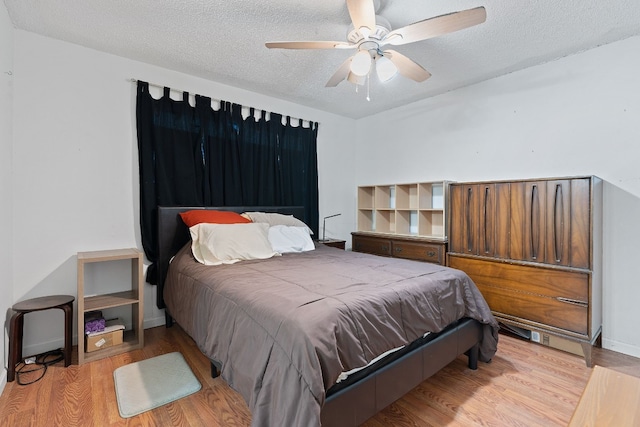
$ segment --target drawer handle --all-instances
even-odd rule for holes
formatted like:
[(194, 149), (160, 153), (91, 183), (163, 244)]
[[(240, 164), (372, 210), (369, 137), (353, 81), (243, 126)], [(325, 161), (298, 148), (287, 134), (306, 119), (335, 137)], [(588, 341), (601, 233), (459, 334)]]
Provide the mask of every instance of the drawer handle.
[(381, 250), (387, 252), (388, 250), (388, 246), (384, 245), (382, 245), (381, 248)]
[(401, 247), (397, 247), (395, 248), (396, 252), (401, 252), (402, 250), (402, 248)]
[(576, 305), (583, 307), (588, 307), (588, 303), (580, 300), (578, 300), (562, 297), (556, 297), (556, 300), (565, 303)]
[(436, 252), (434, 251), (427, 251), (427, 256), (430, 257), (434, 257), (436, 256)]

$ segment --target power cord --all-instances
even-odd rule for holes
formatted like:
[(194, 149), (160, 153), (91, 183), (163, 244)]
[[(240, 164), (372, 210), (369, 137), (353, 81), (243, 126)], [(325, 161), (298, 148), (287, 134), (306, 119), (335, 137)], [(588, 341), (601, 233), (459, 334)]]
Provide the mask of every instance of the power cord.
[[(64, 359), (64, 353), (62, 349), (56, 349), (58, 350), (53, 350), (25, 359), (25, 361), (20, 363), (15, 372), (18, 385), (28, 385), (36, 382), (43, 378), (47, 370), (47, 367), (59, 362)], [(41, 374), (32, 374), (37, 377), (24, 381), (20, 380), (22, 376), (30, 377), (30, 374), (41, 371)]]

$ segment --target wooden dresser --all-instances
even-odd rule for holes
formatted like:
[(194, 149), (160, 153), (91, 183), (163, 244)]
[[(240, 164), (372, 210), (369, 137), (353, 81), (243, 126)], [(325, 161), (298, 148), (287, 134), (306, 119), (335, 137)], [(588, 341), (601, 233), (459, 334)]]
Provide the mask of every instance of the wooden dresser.
[(378, 255), (409, 259), (428, 262), (445, 265), (446, 259), (446, 242), (442, 240), (430, 239), (418, 237), (380, 234), (359, 232), (352, 232), (352, 250), (358, 252), (363, 252)]
[(601, 333), (602, 317), (602, 181), (595, 176), (566, 178), (466, 183), (452, 183), (449, 188), (449, 250), (446, 261), (449, 266), (465, 271), (477, 284), (495, 315), (503, 324), (520, 328), (529, 333), (533, 341), (549, 344), (549, 337), (580, 343), (587, 365), (591, 367), (591, 349)]

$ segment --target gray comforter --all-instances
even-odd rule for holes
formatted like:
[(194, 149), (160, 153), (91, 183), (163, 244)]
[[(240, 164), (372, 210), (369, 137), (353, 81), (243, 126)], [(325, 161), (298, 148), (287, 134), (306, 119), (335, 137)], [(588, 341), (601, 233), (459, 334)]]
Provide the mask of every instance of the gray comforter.
[(479, 358), (485, 362), (493, 357), (497, 346), (497, 324), (480, 292), (464, 272), (432, 264), (368, 255), (318, 245), (316, 250), (300, 254), (287, 254), (266, 260), (244, 261), (232, 265), (204, 266), (195, 261), (187, 244), (177, 255), (171, 264), (165, 286), (164, 298), (170, 313), (194, 340), (205, 355), (222, 363), (222, 377), (244, 397), (252, 413), (252, 426), (319, 426), (325, 391), (333, 385), (341, 372), (364, 366), (372, 359), (390, 349), (410, 343), (428, 331), (437, 332), (460, 318), (469, 317), (486, 324)]

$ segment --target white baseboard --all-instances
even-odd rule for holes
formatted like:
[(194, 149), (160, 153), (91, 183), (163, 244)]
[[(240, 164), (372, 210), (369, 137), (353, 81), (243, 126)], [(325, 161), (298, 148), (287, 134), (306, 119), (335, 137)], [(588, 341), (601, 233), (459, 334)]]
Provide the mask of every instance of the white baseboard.
[(160, 316), (162, 317), (158, 317), (149, 319), (145, 318), (143, 322), (143, 325), (144, 329), (147, 329), (159, 326), (164, 326), (165, 324), (165, 316)]
[[(40, 354), (50, 350), (64, 347), (64, 337), (59, 337), (59, 338), (44, 342), (36, 343), (29, 345), (24, 345), (22, 354), (25, 356)], [(163, 316), (152, 318), (145, 318), (143, 322), (143, 328), (146, 329), (165, 325), (165, 317)], [(74, 345), (77, 345), (77, 336), (73, 335), (73, 341)], [(6, 379), (6, 368), (5, 370), (5, 381)]]
[(602, 347), (606, 349), (631, 356), (640, 358), (640, 347), (623, 343), (608, 339), (603, 338), (602, 343)]

